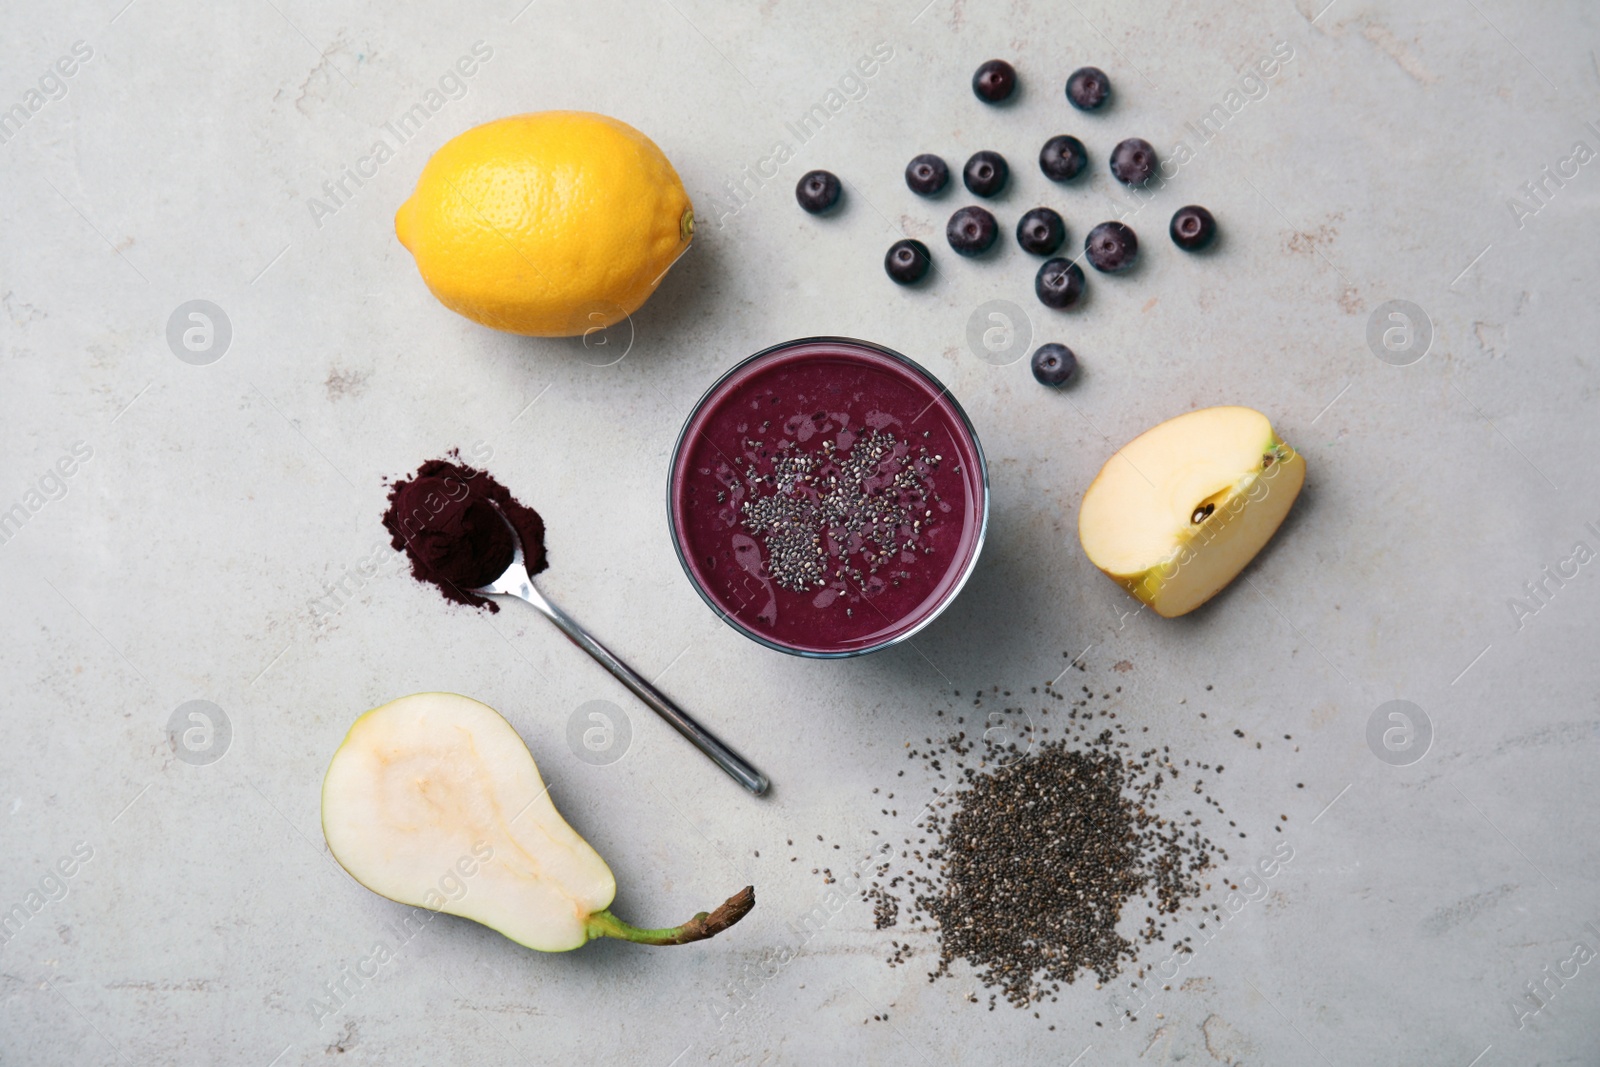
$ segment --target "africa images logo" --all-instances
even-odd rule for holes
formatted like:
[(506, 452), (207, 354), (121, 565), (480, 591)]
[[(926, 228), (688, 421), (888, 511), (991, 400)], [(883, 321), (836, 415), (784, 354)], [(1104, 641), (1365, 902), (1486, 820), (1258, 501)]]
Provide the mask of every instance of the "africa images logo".
[[(1523, 630), (1529, 620), (1541, 612), (1568, 583), (1579, 576), (1582, 568), (1595, 558), (1596, 553), (1583, 539), (1574, 543), (1570, 553), (1543, 567), (1538, 577), (1524, 584), (1522, 597), (1510, 597), (1507, 602), (1517, 631)], [(1583, 529), (1600, 539), (1600, 523), (1588, 522)]]
[(0, 145), (13, 139), (32, 118), (49, 104), (66, 97), (69, 91), (68, 81), (95, 56), (94, 48), (81, 39), (71, 45), (70, 52), (57, 58), (36, 81), (36, 85), (25, 90), (18, 101), (0, 111)]
[(380, 168), (395, 157), (399, 149), (417, 136), (427, 122), (451, 101), (463, 99), (469, 91), (469, 81), (494, 55), (493, 48), (480, 39), (472, 44), (469, 55), (463, 55), (411, 106), (381, 128), (384, 137), (373, 144), (367, 153), (341, 169), (335, 178), (322, 182), (322, 197), (308, 196), (306, 203), (316, 228), (321, 229), (325, 219), (336, 214), (349, 203), (366, 182), (377, 177)]

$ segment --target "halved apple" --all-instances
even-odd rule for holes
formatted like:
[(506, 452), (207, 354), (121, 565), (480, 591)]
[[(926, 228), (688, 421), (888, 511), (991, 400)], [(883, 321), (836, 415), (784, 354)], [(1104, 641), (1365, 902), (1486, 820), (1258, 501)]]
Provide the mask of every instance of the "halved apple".
[(1165, 618), (1180, 616), (1203, 604), (1235, 578), (1275, 533), (1303, 486), (1306, 466), (1302, 456), (1278, 437), (1265, 415), (1244, 406), (1220, 406), (1189, 412), (1152, 427), (1112, 455), (1083, 496), (1079, 517), (1079, 540), (1092, 563)]

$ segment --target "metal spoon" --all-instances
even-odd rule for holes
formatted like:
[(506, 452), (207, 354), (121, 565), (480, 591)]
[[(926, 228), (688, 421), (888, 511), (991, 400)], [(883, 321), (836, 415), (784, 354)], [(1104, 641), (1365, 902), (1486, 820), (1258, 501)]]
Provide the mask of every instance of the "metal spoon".
[(493, 583), (470, 591), (479, 595), (503, 595), (516, 597), (528, 603), (558, 626), (572, 642), (585, 651), (741, 785), (758, 796), (767, 792), (770, 780), (686, 713), (587, 632), (561, 609), (550, 602), (535, 588), (527, 571), (521, 538), (507, 517), (496, 506), (496, 512), (509, 528), (514, 550), (512, 563)]

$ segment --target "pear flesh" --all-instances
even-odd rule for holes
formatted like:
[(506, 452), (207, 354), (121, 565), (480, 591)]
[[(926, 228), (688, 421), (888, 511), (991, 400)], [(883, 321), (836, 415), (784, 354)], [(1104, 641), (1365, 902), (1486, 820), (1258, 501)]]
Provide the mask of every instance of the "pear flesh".
[(749, 886), (712, 913), (702, 913), (681, 927), (643, 931), (619, 920), (607, 910), (617, 891), (614, 876), (604, 860), (558, 813), (525, 742), (497, 711), (473, 699), (444, 692), (406, 696), (364, 714), (356, 721), (330, 763), (323, 785), (322, 816), (324, 835), (335, 858), (360, 884), (393, 901), (472, 919), (528, 947), (553, 952), (579, 948), (592, 937), (609, 936), (651, 944), (678, 944), (709, 937), (738, 921), (754, 904)]
[(1266, 416), (1248, 407), (1222, 406), (1185, 413), (1148, 430), (1114, 454), (1085, 493), (1079, 513), (1079, 538), (1090, 561), (1163, 617), (1178, 617), (1200, 606), (1232, 581), (1276, 532), (1299, 493), (1305, 478), (1305, 459), (1278, 436)]

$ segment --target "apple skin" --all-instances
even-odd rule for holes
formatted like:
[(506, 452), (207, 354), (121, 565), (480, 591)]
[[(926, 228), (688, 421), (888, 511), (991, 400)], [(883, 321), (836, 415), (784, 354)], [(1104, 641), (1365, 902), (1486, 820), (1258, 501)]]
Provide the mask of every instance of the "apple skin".
[[(1245, 471), (1223, 489), (1193, 502), (1196, 507), (1206, 503), (1214, 508), (1202, 522), (1174, 534), (1172, 548), (1150, 566), (1132, 569), (1106, 565), (1091, 547), (1094, 540), (1086, 528), (1101, 520), (1092, 498), (1103, 479), (1119, 477), (1117, 460), (1132, 444), (1110, 459), (1085, 494), (1080, 514), (1080, 539), (1092, 563), (1161, 617), (1176, 618), (1200, 607), (1236, 578), (1278, 530), (1305, 482), (1306, 464), (1303, 456), (1281, 439), (1264, 416), (1249, 409), (1231, 409), (1260, 420), (1260, 448), (1255, 453), (1263, 457), (1263, 467)], [(1140, 437), (1158, 433), (1179, 420), (1219, 412), (1224, 409), (1202, 409), (1160, 424)]]

